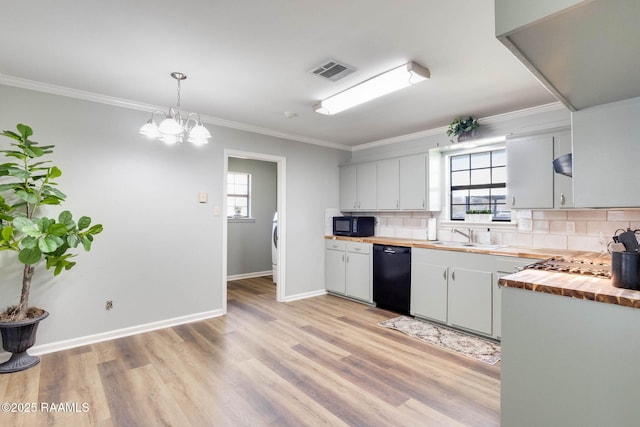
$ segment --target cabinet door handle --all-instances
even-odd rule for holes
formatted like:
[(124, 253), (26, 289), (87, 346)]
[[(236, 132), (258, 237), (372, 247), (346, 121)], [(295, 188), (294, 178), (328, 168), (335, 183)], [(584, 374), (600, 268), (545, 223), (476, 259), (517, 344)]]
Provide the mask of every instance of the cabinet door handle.
[(425, 208), (425, 201), (423, 198), (422, 204), (422, 208)]
[(452, 280), (456, 281), (455, 280), (455, 272), (454, 270), (451, 274)]
[(512, 202), (511, 205), (514, 206), (515, 206), (515, 196), (511, 196), (513, 197), (511, 198)]
[(565, 197), (564, 193), (561, 193), (560, 198), (560, 204), (563, 205), (565, 204)]
[(445, 270), (447, 269), (443, 270), (443, 279), (446, 280), (447, 278), (447, 270)]
[(399, 202), (397, 199), (396, 204), (396, 208), (399, 208)]
[(345, 262), (345, 256), (343, 253), (342, 258), (342, 262)]
[(347, 254), (346, 259), (347, 264), (349, 261), (349, 257)]

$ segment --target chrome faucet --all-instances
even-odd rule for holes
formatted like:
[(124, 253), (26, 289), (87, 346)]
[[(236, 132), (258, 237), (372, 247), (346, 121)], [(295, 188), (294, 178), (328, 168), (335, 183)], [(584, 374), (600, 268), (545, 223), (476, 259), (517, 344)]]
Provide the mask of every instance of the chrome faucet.
[(466, 233), (456, 228), (452, 228), (452, 233), (457, 233), (467, 238), (469, 243), (472, 243), (473, 237), (473, 231), (472, 229), (468, 229), (468, 233)]

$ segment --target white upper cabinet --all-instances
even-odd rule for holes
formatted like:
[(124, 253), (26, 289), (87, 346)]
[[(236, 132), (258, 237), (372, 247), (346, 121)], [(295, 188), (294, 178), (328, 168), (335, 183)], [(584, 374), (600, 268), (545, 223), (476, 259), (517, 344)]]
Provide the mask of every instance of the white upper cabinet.
[(441, 194), (439, 168), (440, 157), (435, 154), (427, 153), (396, 158), (386, 159), (375, 162), (344, 166), (340, 167), (340, 209), (344, 211), (423, 210), (435, 211), (440, 210), (440, 198)]
[(376, 200), (376, 162), (372, 163), (366, 163), (355, 165), (344, 166), (340, 168), (340, 209), (344, 211), (375, 210), (377, 205)]
[(340, 209), (344, 211), (349, 211), (357, 209), (357, 173), (356, 164), (351, 166), (346, 166), (340, 167)]
[(572, 113), (574, 202), (576, 207), (595, 208), (640, 207), (640, 200), (638, 164), (640, 159), (640, 97), (622, 101), (585, 109)]
[(428, 191), (427, 182), (428, 173), (427, 166), (427, 155), (422, 154), (405, 157), (399, 159), (399, 174), (400, 208), (407, 210), (419, 210), (428, 209), (427, 202), (428, 198), (427, 189)]
[(377, 161), (377, 210), (396, 210), (400, 208), (400, 192), (399, 194), (400, 184), (399, 180), (400, 176), (400, 161), (397, 159), (389, 159), (387, 160)]
[(512, 209), (542, 209), (554, 207), (553, 173), (553, 144), (554, 140), (552, 135), (518, 137), (508, 140), (506, 148), (507, 156), (507, 185), (508, 193), (507, 202)]

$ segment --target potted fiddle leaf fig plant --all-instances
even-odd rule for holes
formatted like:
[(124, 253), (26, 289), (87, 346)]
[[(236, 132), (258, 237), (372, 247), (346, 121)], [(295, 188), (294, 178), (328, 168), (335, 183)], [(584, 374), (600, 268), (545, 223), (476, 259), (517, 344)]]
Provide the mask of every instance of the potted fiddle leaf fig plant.
[(477, 128), (480, 126), (477, 119), (475, 119), (471, 116), (466, 117), (468, 118), (457, 117), (450, 123), (447, 132), (447, 136), (457, 136), (457, 141), (460, 142), (467, 140), (472, 139)]
[(102, 224), (92, 225), (90, 217), (82, 216), (76, 222), (68, 210), (61, 211), (56, 217), (49, 217), (47, 208), (60, 206), (67, 196), (57, 188), (56, 180), (62, 172), (45, 157), (53, 152), (53, 145), (41, 146), (30, 138), (34, 131), (27, 125), (17, 124), (17, 132), (5, 130), (2, 135), (11, 139), (9, 147), (0, 146), (0, 153), (4, 158), (0, 166), (0, 255), (11, 256), (22, 266), (22, 285), (18, 304), (7, 308), (0, 313), (0, 330), (4, 349), (12, 354), (11, 358), (0, 365), (0, 373), (17, 372), (39, 364), (39, 358), (28, 354), (27, 350), (35, 343), (35, 336), (39, 322), (48, 316), (48, 311), (28, 305), (32, 279), (37, 265), (41, 263), (56, 276), (75, 265), (73, 250), (80, 246), (89, 251), (95, 236), (103, 230)]

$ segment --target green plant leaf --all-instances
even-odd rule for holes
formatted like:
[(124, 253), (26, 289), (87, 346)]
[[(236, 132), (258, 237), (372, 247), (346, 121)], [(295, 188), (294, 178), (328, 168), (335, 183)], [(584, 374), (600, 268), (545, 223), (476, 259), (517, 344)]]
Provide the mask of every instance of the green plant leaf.
[(6, 130), (1, 134), (7, 137), (11, 138), (15, 140), (21, 141), (21, 136), (11, 131)]
[(49, 179), (53, 179), (61, 176), (62, 174), (62, 173), (59, 168), (55, 167), (57, 166), (53, 166), (49, 169), (48, 176), (47, 176)]
[(22, 216), (18, 216), (13, 219), (13, 226), (17, 229), (21, 230), (23, 228), (34, 224), (33, 223), (30, 219)]
[(64, 200), (67, 196), (59, 190), (49, 185), (43, 185), (42, 190), (43, 194), (49, 196), (59, 198), (60, 200)]
[(39, 230), (44, 233), (48, 233), (49, 232), (49, 228), (53, 223), (54, 225), (55, 221), (51, 219), (44, 217), (38, 219), (37, 224)]
[(65, 224), (58, 223), (54, 223), (49, 227), (48, 232), (49, 234), (61, 237), (65, 235), (67, 232), (67, 228)]
[(61, 223), (68, 224), (66, 223), (72, 222), (72, 215), (69, 211), (65, 210), (66, 211), (61, 212), (58, 217), (58, 222)]
[(81, 239), (85, 251), (90, 251), (91, 247), (91, 239), (88, 238), (88, 236), (82, 236)]
[(97, 224), (93, 226), (86, 232), (91, 235), (95, 235), (100, 233), (103, 231), (103, 227), (102, 224)]
[(6, 226), (8, 227), (3, 227), (1, 232), (2, 238), (5, 241), (9, 241), (13, 239), (13, 236), (14, 228), (10, 226)]
[(61, 246), (64, 242), (60, 237), (54, 236), (47, 236), (38, 240), (38, 248), (44, 253), (49, 253), (53, 252)]
[(40, 157), (45, 154), (44, 153), (44, 149), (43, 151), (40, 147), (32, 146), (34, 145), (29, 145), (24, 148), (24, 150), (27, 155), (32, 158)]
[(16, 195), (21, 199), (29, 203), (33, 204), (37, 203), (38, 199), (38, 197), (35, 193), (24, 191), (26, 190), (18, 190), (17, 192), (16, 190)]
[(21, 123), (16, 125), (16, 127), (18, 131), (19, 131), (22, 138), (22, 140), (26, 140), (29, 136), (33, 135), (33, 131), (31, 127), (28, 126)]
[(40, 249), (36, 247), (31, 249), (25, 248), (20, 251), (18, 257), (20, 261), (24, 264), (29, 264), (29, 265), (37, 263), (41, 259), (42, 255)]
[(8, 174), (16, 178), (23, 180), (29, 178), (32, 174), (27, 170), (21, 168), (15, 167), (9, 167), (11, 168), (7, 168), (7, 170)]
[(76, 248), (80, 242), (80, 238), (76, 235), (75, 234), (71, 234), (67, 236), (67, 244), (72, 248)]
[(41, 236), (41, 232), (35, 224), (33, 224), (21, 228), (20, 231), (24, 233), (29, 236), (34, 237), (36, 238)]
[(85, 229), (86, 228), (90, 225), (91, 221), (91, 218), (86, 216), (82, 216), (78, 221), (78, 229), (81, 230)]
[(56, 197), (46, 197), (42, 199), (40, 203), (42, 205), (58, 205), (60, 204), (62, 200), (60, 198)]
[(29, 236), (27, 236), (22, 239), (21, 244), (23, 248), (30, 249), (36, 248), (38, 244), (38, 242), (36, 238)]

